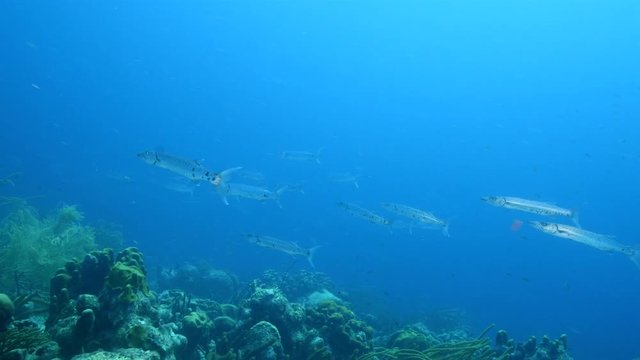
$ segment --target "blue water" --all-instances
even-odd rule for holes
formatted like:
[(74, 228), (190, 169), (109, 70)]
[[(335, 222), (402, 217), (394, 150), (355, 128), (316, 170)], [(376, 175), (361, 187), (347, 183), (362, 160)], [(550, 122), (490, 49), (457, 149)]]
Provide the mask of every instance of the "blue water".
[[(513, 219), (532, 220), (539, 217), (492, 207), (479, 200), (484, 195), (507, 195), (547, 201), (578, 210), (584, 228), (617, 236), (621, 243), (639, 247), (638, 224), (640, 165), (640, 21), (640, 3), (632, 1), (586, 2), (460, 2), (221, 2), (215, 1), (161, 2), (7, 1), (0, 3), (0, 175), (19, 171), (22, 175), (8, 195), (41, 196), (30, 201), (40, 209), (51, 209), (61, 202), (78, 204), (91, 222), (101, 218), (122, 225), (128, 243), (140, 247), (152, 264), (167, 265), (204, 259), (249, 281), (269, 267), (284, 271), (292, 265), (291, 256), (255, 247), (242, 239), (242, 233), (257, 232), (297, 241), (302, 246), (322, 245), (315, 258), (316, 270), (326, 272), (364, 311), (383, 312), (402, 321), (417, 321), (434, 308), (463, 308), (475, 332), (493, 322), (521, 341), (530, 336), (569, 334), (570, 353), (577, 359), (629, 359), (640, 354), (640, 271), (624, 255), (608, 253), (541, 233), (527, 226), (512, 232)], [(281, 210), (274, 202), (234, 201), (226, 207), (212, 188), (201, 184), (191, 195), (166, 188), (177, 181), (175, 175), (137, 160), (136, 152), (156, 149), (198, 160), (215, 171), (238, 166), (265, 174), (263, 185), (303, 184), (305, 194), (283, 193)], [(433, 211), (451, 222), (450, 239), (433, 230), (390, 231), (346, 214), (335, 202), (350, 201), (381, 213), (380, 201), (404, 203)], [(282, 160), (281, 151), (321, 149), (321, 164)], [(327, 181), (331, 173), (361, 173), (360, 187)], [(309, 268), (303, 260), (293, 263), (294, 268)]]

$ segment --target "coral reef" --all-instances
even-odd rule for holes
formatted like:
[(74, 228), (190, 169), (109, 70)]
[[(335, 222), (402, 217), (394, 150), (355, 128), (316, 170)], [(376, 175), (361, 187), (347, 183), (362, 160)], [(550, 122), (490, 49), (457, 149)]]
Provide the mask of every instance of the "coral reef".
[[(157, 295), (149, 289), (143, 255), (137, 248), (128, 248), (115, 253), (109, 249), (89, 252), (82, 260), (70, 260), (54, 273), (50, 281), (49, 315), (44, 328), (33, 320), (15, 320), (17, 308), (39, 300), (36, 293), (17, 296), (14, 306), (8, 296), (0, 294), (0, 318), (9, 330), (0, 331), (0, 359), (49, 360), (53, 359), (98, 360), (106, 359), (219, 360), (279, 360), (302, 359), (313, 360), (394, 359), (431, 360), (571, 360), (566, 353), (566, 336), (556, 340), (531, 338), (521, 345), (510, 339), (503, 330), (496, 335), (496, 346), (492, 347), (486, 335), (490, 328), (475, 338), (469, 336), (463, 326), (437, 332), (420, 323), (404, 327), (390, 334), (380, 334), (374, 339), (374, 329), (355, 313), (346, 302), (327, 289), (332, 286), (316, 273), (301, 272), (291, 277), (270, 273), (267, 280), (260, 279), (249, 284), (247, 295), (235, 304), (219, 302), (178, 289), (166, 290)], [(206, 278), (195, 278), (193, 284), (211, 284)], [(296, 298), (294, 302), (281, 290), (281, 286)], [(303, 285), (289, 283), (301, 280)], [(23, 316), (30, 316), (26, 309)]]
[(15, 307), (12, 301), (7, 294), (0, 293), (0, 331), (5, 330), (8, 325), (11, 321), (13, 317), (15, 311)]
[(294, 274), (285, 273), (281, 273), (273, 270), (269, 270), (264, 272), (262, 276), (256, 281), (259, 286), (267, 288), (271, 288), (278, 287), (288, 299), (293, 299), (297, 301), (305, 297), (314, 292), (319, 292), (325, 290), (336, 292), (333, 284), (326, 274), (318, 272), (313, 272), (305, 270), (300, 270)]
[(209, 298), (219, 302), (229, 302), (237, 295), (239, 288), (239, 283), (237, 278), (233, 275), (221, 270), (213, 268), (207, 264), (184, 264), (174, 268), (165, 268), (160, 271), (158, 278), (159, 287), (164, 290), (176, 289), (180, 289), (198, 297)]
[(29, 289), (46, 291), (51, 274), (67, 261), (75, 257), (81, 257), (94, 246), (94, 232), (92, 228), (82, 224), (84, 216), (75, 206), (63, 205), (57, 209), (49, 216), (40, 216), (35, 208), (22, 203), (17, 206), (0, 224), (0, 280), (0, 287), (5, 289), (15, 285), (16, 274), (20, 274), (22, 280)]
[(535, 336), (530, 337), (525, 343), (517, 343), (508, 337), (507, 331), (501, 330), (496, 333), (496, 350), (498, 354), (506, 355), (505, 359), (512, 360), (570, 360), (572, 359), (567, 352), (568, 345), (567, 340), (567, 336), (564, 334), (554, 341), (545, 335), (539, 343)]
[(29, 326), (30, 327), (15, 327), (3, 332), (0, 332), (0, 359), (20, 359), (24, 358), (26, 353), (33, 353), (37, 351), (37, 349), (49, 342), (49, 340), (45, 333), (38, 328)]

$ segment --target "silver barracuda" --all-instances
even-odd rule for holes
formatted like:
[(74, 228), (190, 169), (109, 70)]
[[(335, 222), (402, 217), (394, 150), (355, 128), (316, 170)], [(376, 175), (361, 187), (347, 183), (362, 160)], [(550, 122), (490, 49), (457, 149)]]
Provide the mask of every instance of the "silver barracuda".
[(548, 203), (518, 198), (516, 197), (492, 196), (482, 197), (482, 200), (494, 206), (515, 210), (546, 216), (557, 216), (570, 218), (574, 223), (575, 225), (579, 226), (578, 215), (577, 211), (567, 209)]
[(261, 187), (246, 184), (236, 183), (221, 183), (217, 188), (218, 192), (222, 198), (225, 204), (229, 205), (227, 198), (229, 196), (261, 201), (274, 200), (279, 207), (282, 207), (280, 203), (280, 197), (283, 192), (287, 190), (286, 186), (274, 191)]
[(382, 208), (397, 215), (405, 217), (412, 220), (416, 223), (428, 227), (439, 228), (446, 237), (450, 237), (449, 230), (449, 222), (439, 218), (432, 213), (427, 211), (401, 204), (385, 202), (381, 204)]
[(320, 154), (323, 149), (319, 149), (319, 150), (315, 152), (303, 151), (286, 151), (282, 152), (281, 157), (286, 160), (299, 161), (314, 161), (320, 165)]
[(336, 204), (352, 215), (363, 219), (371, 223), (379, 225), (390, 226), (392, 225), (392, 222), (388, 219), (369, 210), (354, 204), (340, 201)]
[(355, 188), (359, 189), (359, 183), (358, 181), (360, 177), (359, 175), (354, 175), (350, 173), (334, 173), (329, 175), (329, 181), (335, 183), (348, 183), (352, 184), (356, 187)]
[(289, 255), (306, 257), (310, 265), (314, 267), (313, 259), (315, 252), (320, 246), (316, 246), (308, 249), (300, 246), (294, 242), (282, 240), (274, 237), (257, 234), (246, 234), (245, 238), (251, 243), (258, 246), (272, 249), (289, 254)]
[(558, 237), (571, 240), (604, 251), (621, 253), (628, 256), (640, 269), (640, 252), (636, 248), (619, 243), (615, 240), (615, 236), (599, 234), (579, 228), (563, 224), (535, 221), (530, 221), (529, 224), (536, 229), (545, 233)]
[(226, 181), (230, 174), (240, 169), (240, 167), (229, 169), (219, 173), (213, 172), (204, 167), (199, 161), (184, 158), (162, 152), (152, 151), (145, 151), (136, 155), (138, 158), (153, 166), (165, 169), (185, 177), (193, 181), (205, 181), (217, 186)]

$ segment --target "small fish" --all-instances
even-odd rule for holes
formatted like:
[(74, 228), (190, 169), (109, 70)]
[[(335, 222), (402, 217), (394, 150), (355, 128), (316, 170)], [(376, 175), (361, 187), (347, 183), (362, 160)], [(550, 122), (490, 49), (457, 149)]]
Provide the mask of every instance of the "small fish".
[(615, 239), (616, 236), (599, 234), (579, 228), (561, 224), (536, 221), (530, 221), (529, 224), (533, 227), (538, 230), (554, 236), (567, 239), (581, 243), (603, 251), (621, 253), (628, 256), (632, 262), (640, 268), (640, 252), (636, 248), (618, 243)]
[(392, 223), (390, 220), (383, 217), (369, 210), (354, 204), (341, 201), (337, 203), (340, 207), (344, 209), (353, 216), (361, 218), (369, 222), (374, 224), (387, 226), (391, 227)]
[(309, 249), (301, 247), (297, 243), (283, 240), (269, 236), (257, 234), (246, 234), (245, 237), (249, 242), (258, 246), (269, 248), (295, 256), (302, 256), (306, 257), (310, 265), (314, 268), (313, 258), (316, 251), (320, 246), (315, 246)]
[(314, 161), (320, 165), (320, 154), (323, 149), (321, 148), (315, 152), (303, 151), (286, 151), (282, 152), (281, 157), (286, 160), (299, 161)]
[(156, 151), (145, 151), (136, 155), (137, 157), (151, 165), (168, 170), (172, 172), (183, 176), (193, 181), (205, 181), (217, 186), (227, 180), (231, 173), (241, 169), (241, 167), (236, 167), (217, 173), (211, 171), (202, 166), (199, 161), (184, 158)]
[(441, 229), (442, 233), (447, 237), (450, 237), (449, 230), (449, 222), (446, 221), (439, 218), (432, 213), (402, 204), (385, 202), (380, 204), (385, 210), (410, 219), (418, 224)]
[(358, 180), (360, 177), (360, 175), (354, 175), (350, 173), (334, 173), (329, 176), (329, 181), (336, 183), (350, 183), (354, 185), (358, 190), (359, 188), (359, 184)]
[(482, 197), (482, 200), (494, 206), (515, 210), (546, 216), (558, 216), (570, 218), (576, 226), (580, 227), (577, 211), (567, 209), (551, 204), (543, 202), (524, 199), (515, 197), (493, 196), (488, 196), (486, 197)]
[(227, 205), (229, 204), (227, 198), (228, 196), (232, 196), (254, 200), (263, 201), (274, 200), (280, 208), (281, 207), (280, 200), (281, 194), (288, 188), (285, 186), (275, 191), (272, 191), (262, 187), (239, 183), (222, 183), (217, 189), (222, 198), (224, 203)]

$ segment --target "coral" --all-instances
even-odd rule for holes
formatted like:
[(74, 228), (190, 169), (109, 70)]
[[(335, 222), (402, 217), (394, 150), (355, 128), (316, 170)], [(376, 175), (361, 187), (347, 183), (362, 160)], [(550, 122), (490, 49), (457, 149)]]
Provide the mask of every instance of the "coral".
[(56, 271), (50, 282), (49, 318), (47, 320), (48, 325), (54, 324), (58, 318), (69, 316), (73, 315), (76, 311), (72, 300), (74, 300), (83, 294), (92, 295), (98, 295), (103, 289), (106, 276), (110, 273), (113, 260), (113, 253), (111, 249), (106, 249), (99, 251), (94, 251), (85, 255), (83, 261), (79, 262), (75, 259), (67, 262), (64, 266)]
[(0, 358), (4, 358), (10, 352), (19, 349), (33, 350), (47, 343), (49, 340), (45, 333), (38, 329), (33, 327), (26, 327), (22, 328), (13, 328), (1, 333), (0, 334)]
[(369, 353), (358, 358), (358, 360), (375, 360), (379, 359), (396, 360), (464, 360), (468, 359), (481, 360), (506, 360), (509, 358), (502, 356), (496, 357), (495, 351), (491, 350), (489, 340), (485, 338), (480, 339), (439, 344), (432, 347), (425, 351), (421, 351), (413, 349), (395, 348), (388, 349), (384, 348), (377, 348)]
[(8, 325), (11, 321), (13, 317), (15, 311), (15, 307), (11, 299), (6, 294), (0, 293), (0, 331), (5, 330)]
[(50, 215), (45, 217), (40, 216), (35, 208), (29, 206), (25, 204), (18, 204), (15, 209), (0, 223), (0, 243), (3, 245), (0, 250), (0, 287), (7, 288), (15, 283), (15, 274), (21, 274), (22, 280), (29, 288), (37, 290), (47, 290), (50, 276), (67, 261), (75, 257), (79, 257), (94, 247), (94, 232), (92, 228), (81, 224), (83, 217), (81, 212), (74, 206), (63, 205)]
[(245, 336), (243, 344), (238, 352), (240, 359), (272, 360), (283, 359), (285, 358), (281, 342), (280, 334), (277, 328), (271, 323), (265, 321), (261, 321), (251, 327)]
[(193, 295), (193, 296), (212, 299), (219, 302), (228, 302), (237, 296), (239, 286), (238, 279), (233, 275), (221, 270), (212, 268), (210, 265), (202, 263), (197, 265), (189, 264), (184, 264), (175, 268), (168, 268), (162, 269), (158, 280), (159, 284), (162, 289), (180, 289)]
[(428, 325), (429, 329), (437, 333), (442, 333), (449, 332), (453, 330), (466, 329), (466, 315), (464, 310), (456, 308), (444, 308), (434, 310), (426, 314), (424, 322)]
[(306, 309), (306, 323), (314, 327), (319, 330), (322, 336), (328, 343), (337, 359), (346, 358), (352, 358), (366, 353), (372, 349), (372, 343), (373, 329), (357, 318), (353, 312), (343, 304), (333, 301), (327, 301)]
[(19, 295), (14, 298), (13, 301), (15, 308), (14, 318), (19, 320), (28, 318), (35, 315), (46, 315), (49, 310), (49, 305), (48, 301), (41, 296), (39, 292), (32, 292), (25, 294)]
[(245, 301), (244, 306), (250, 310), (250, 315), (253, 321), (256, 322), (262, 320), (268, 321), (274, 323), (276, 326), (283, 325), (284, 327), (286, 310), (289, 304), (287, 299), (278, 288), (270, 288), (256, 287), (251, 296)]
[(496, 335), (496, 352), (509, 360), (572, 360), (567, 351), (567, 336), (564, 334), (554, 341), (545, 335), (539, 343), (533, 336), (523, 343), (517, 343), (513, 340), (508, 338), (508, 334), (503, 330), (499, 330)]
[(120, 349), (114, 352), (100, 351), (76, 356), (71, 360), (160, 360), (161, 358), (159, 354), (153, 351), (147, 351), (139, 349), (132, 348), (128, 349)]
[(184, 317), (182, 321), (183, 331), (184, 335), (189, 339), (189, 344), (193, 345), (204, 342), (212, 329), (213, 329), (214, 324), (205, 312), (199, 311), (194, 311)]
[(119, 301), (126, 303), (132, 303), (136, 301), (140, 292), (145, 295), (150, 294), (146, 280), (146, 273), (141, 253), (135, 248), (128, 248), (119, 253), (116, 263), (112, 266), (106, 281), (106, 287), (117, 292)]
[(281, 273), (274, 270), (268, 270), (257, 280), (257, 284), (261, 287), (267, 288), (278, 287), (287, 298), (292, 299), (301, 299), (316, 291), (320, 291), (327, 290), (331, 291), (335, 288), (326, 274), (318, 272), (313, 272), (305, 270), (301, 270), (293, 274)]
[(397, 348), (423, 351), (434, 345), (433, 339), (429, 337), (424, 333), (413, 328), (409, 327), (400, 330), (391, 335), (387, 343), (387, 348)]
[(219, 333), (229, 332), (235, 328), (237, 323), (236, 320), (228, 316), (220, 316), (213, 319), (213, 326), (216, 332)]

